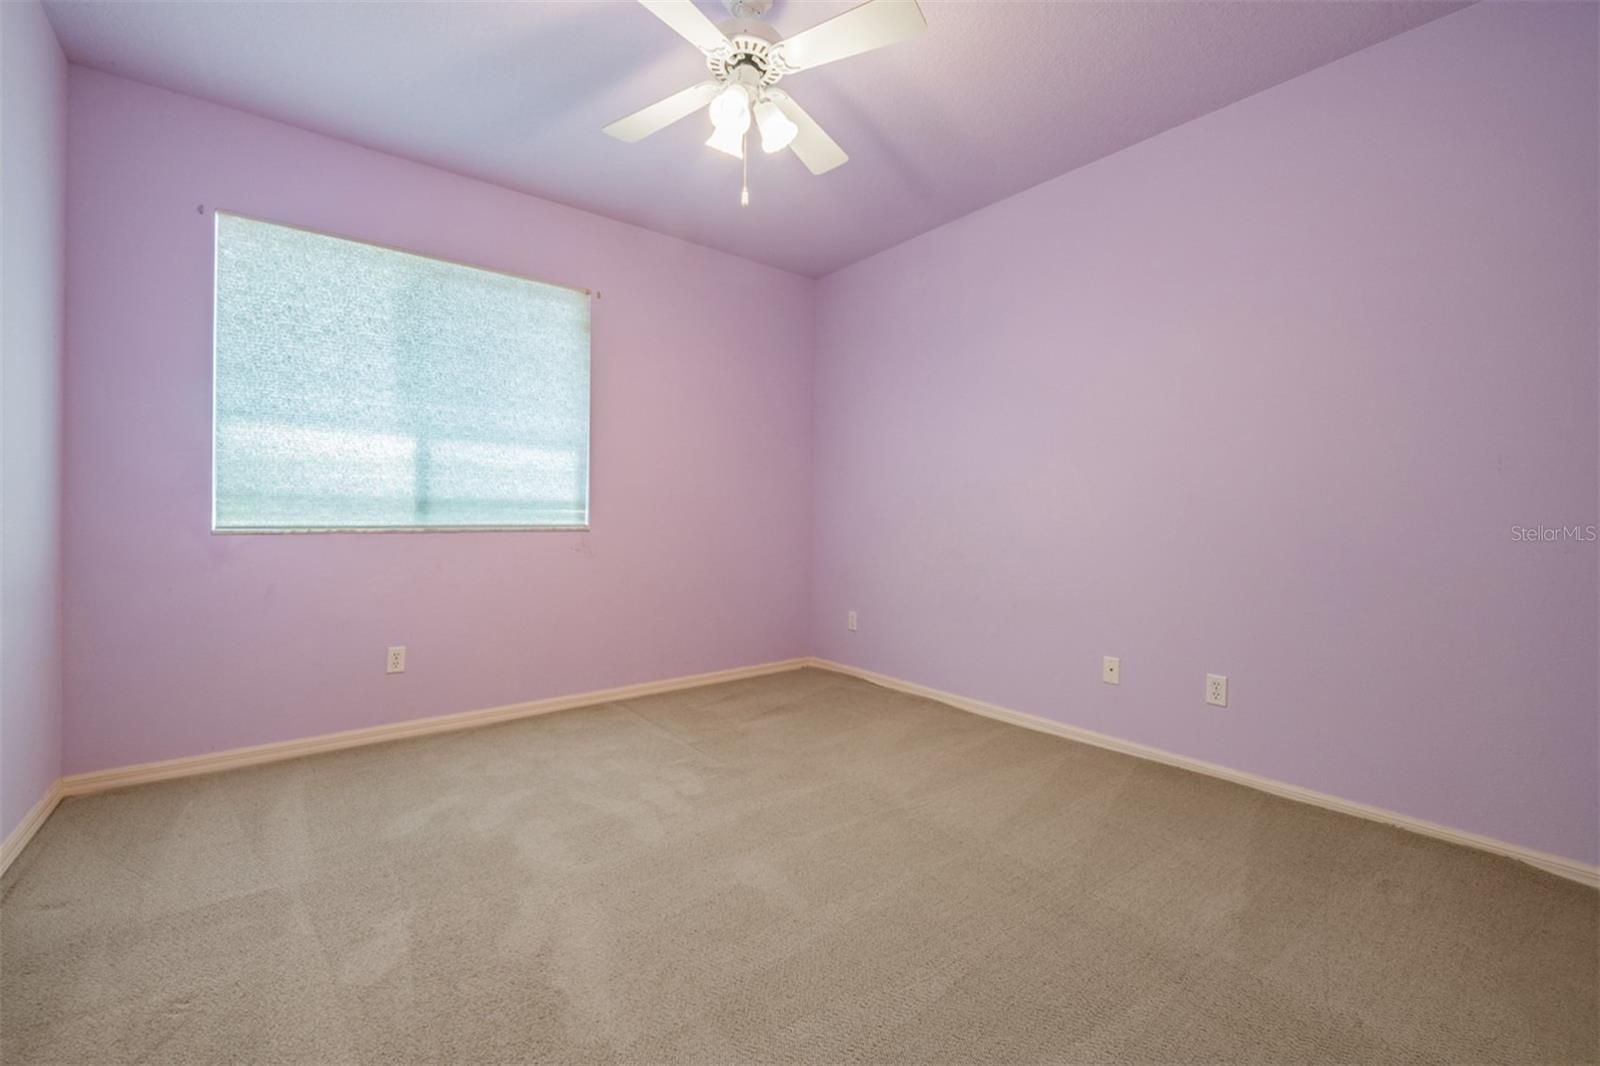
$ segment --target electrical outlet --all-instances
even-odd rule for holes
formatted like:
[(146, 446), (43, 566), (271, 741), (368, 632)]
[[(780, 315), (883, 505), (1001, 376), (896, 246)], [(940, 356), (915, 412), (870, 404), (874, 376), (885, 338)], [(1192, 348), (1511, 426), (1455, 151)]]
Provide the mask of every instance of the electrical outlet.
[(1206, 704), (1223, 707), (1227, 707), (1227, 700), (1228, 680), (1226, 676), (1210, 674), (1206, 676)]
[(857, 612), (852, 610), (847, 613), (847, 629), (852, 632), (857, 631)]
[(1107, 684), (1114, 685), (1120, 684), (1120, 657), (1104, 656), (1102, 666), (1102, 681)]
[(386, 673), (390, 674), (401, 673), (405, 671), (406, 648), (402, 646), (392, 646), (387, 649), (386, 666)]

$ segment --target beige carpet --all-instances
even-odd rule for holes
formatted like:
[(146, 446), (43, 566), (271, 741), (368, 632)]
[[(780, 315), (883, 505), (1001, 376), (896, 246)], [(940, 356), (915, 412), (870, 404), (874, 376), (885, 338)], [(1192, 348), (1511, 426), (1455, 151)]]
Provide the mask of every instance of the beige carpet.
[(1597, 893), (1515, 863), (998, 723), (831, 674), (805, 671), (64, 802), (0, 885), (0, 1057), (8, 1066), (39, 1062), (851, 1063), (1583, 1061), (1597, 1058)]

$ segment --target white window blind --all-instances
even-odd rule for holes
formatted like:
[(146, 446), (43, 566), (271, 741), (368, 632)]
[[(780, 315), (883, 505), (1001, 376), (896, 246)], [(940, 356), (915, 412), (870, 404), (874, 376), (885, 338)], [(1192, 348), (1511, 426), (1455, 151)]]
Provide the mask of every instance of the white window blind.
[(581, 527), (587, 524), (590, 298), (584, 292), (218, 212), (216, 218), (214, 417), (214, 529), (221, 531)]

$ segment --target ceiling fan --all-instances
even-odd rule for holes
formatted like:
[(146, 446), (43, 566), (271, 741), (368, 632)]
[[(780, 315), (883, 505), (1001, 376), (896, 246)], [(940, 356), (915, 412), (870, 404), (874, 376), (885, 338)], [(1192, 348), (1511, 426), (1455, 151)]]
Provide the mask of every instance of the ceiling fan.
[(777, 83), (787, 76), (905, 40), (927, 27), (916, 0), (871, 0), (786, 39), (758, 19), (770, 9), (773, 0), (723, 0), (732, 17), (718, 26), (690, 0), (639, 0), (640, 4), (703, 53), (712, 77), (607, 125), (603, 131), (620, 140), (633, 143), (709, 106), (713, 131), (706, 145), (745, 161), (746, 178), (741, 189), (741, 204), (748, 204), (746, 140), (753, 118), (765, 153), (791, 148), (813, 174), (820, 175), (848, 161), (846, 153)]

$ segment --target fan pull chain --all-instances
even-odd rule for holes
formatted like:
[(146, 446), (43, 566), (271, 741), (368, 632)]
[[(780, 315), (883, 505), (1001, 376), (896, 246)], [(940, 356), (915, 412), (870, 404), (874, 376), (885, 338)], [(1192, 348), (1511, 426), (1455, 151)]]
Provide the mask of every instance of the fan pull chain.
[(747, 207), (749, 203), (748, 176), (748, 131), (741, 136), (741, 156), (742, 170), (740, 202), (742, 207)]

